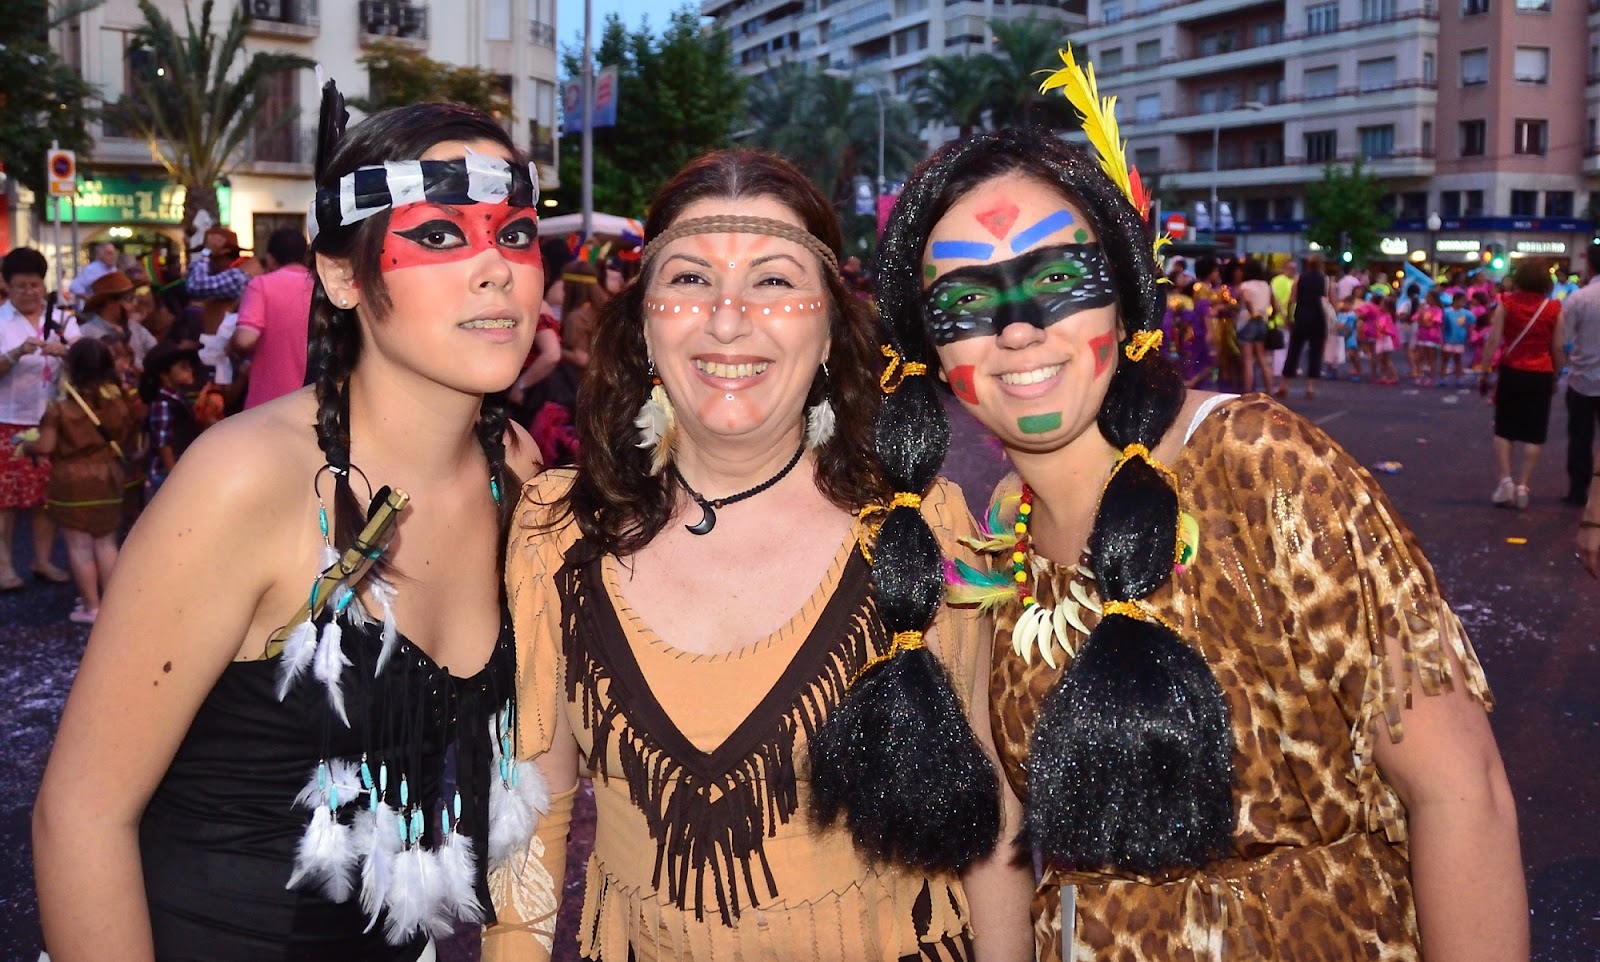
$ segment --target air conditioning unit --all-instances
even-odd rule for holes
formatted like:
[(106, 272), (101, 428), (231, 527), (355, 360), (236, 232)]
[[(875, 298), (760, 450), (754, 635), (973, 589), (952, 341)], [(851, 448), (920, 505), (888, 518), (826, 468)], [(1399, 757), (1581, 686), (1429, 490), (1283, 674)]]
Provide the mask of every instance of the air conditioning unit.
[(247, 11), (252, 19), (279, 21), (283, 20), (283, 0), (248, 0)]

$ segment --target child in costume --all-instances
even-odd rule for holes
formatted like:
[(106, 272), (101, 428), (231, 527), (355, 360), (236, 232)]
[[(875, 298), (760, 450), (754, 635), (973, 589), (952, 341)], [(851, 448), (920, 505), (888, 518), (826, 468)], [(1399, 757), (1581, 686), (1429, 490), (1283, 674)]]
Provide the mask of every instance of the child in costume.
[[(1159, 350), (1160, 297), (1143, 192), (1092, 80), (1067, 54), (1056, 78), (1086, 123), (1098, 157), (1040, 130), (999, 130), (944, 146), (909, 177), (883, 239), (880, 306), (897, 339), (933, 350), (963, 405), (1000, 439), (1019, 472), (996, 490), (981, 548), (992, 555), (990, 569), (955, 566), (951, 600), (989, 606), (997, 619), (989, 712), (1012, 806), (1023, 806), (1028, 855), (1013, 897), (1032, 899), (1038, 959), (1420, 959), (1527, 959), (1528, 922), (1512, 799), (1484, 714), (1489, 698), (1480, 667), (1421, 550), (1370, 475), (1312, 423), (1265, 397), (1189, 392)], [(982, 238), (988, 246), (939, 254), (947, 241)]]
[(163, 342), (148, 352), (140, 379), (140, 397), (147, 407), (147, 434), (149, 438), (149, 459), (146, 471), (146, 501), (154, 498), (172, 472), (179, 458), (199, 435), (200, 427), (187, 397), (188, 391), (194, 386), (199, 360), (196, 351)]
[(59, 962), (108, 959), (355, 960), (409, 961), (434, 957), (433, 940), (495, 919), (486, 870), (522, 854), (544, 798), (536, 770), (515, 763), (512, 638), (498, 564), (518, 483), (538, 470), (531, 439), (507, 424), (505, 395), (531, 345), (542, 290), (535, 174), (496, 120), (459, 104), (425, 103), (376, 114), (345, 135), (343, 99), (325, 86), (310, 223), (316, 271), (309, 345), (314, 384), (222, 421), (189, 447), (129, 537), (70, 694), (33, 816), (40, 913), (49, 954)]
[(1458, 388), (1465, 385), (1463, 365), (1475, 318), (1471, 311), (1461, 305), (1465, 298), (1462, 294), (1459, 299), (1454, 299), (1442, 309), (1443, 329), (1441, 351), (1440, 383), (1443, 387), (1446, 382), (1445, 372), (1453, 367), (1454, 373), (1449, 385)]

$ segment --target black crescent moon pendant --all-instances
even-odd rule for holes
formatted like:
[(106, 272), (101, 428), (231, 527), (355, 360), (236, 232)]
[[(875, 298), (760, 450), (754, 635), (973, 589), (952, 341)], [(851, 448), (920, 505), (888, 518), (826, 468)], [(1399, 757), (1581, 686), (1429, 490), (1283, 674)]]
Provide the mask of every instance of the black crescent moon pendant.
[(703, 513), (702, 517), (697, 523), (685, 526), (690, 533), (697, 535), (706, 535), (712, 531), (716, 523), (716, 514), (711, 504), (704, 502), (699, 502)]

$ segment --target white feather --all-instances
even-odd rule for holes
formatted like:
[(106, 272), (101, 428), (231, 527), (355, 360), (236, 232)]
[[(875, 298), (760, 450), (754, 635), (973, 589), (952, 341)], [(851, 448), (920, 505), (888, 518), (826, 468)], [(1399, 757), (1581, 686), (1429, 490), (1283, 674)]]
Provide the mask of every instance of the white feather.
[(836, 425), (836, 415), (831, 401), (825, 397), (818, 403), (807, 410), (806, 443), (808, 447), (815, 448), (822, 446), (834, 437)]
[(446, 905), (458, 921), (470, 923), (481, 923), (484, 919), (483, 909), (478, 900), (474, 885), (474, 875), (477, 861), (471, 838), (451, 831), (445, 837), (436, 853), (437, 862), (443, 880), (442, 893)]
[(391, 884), (393, 860), (402, 847), (401, 842), (398, 816), (394, 809), (386, 803), (381, 803), (375, 808), (364, 809), (357, 814), (352, 824), (353, 837), (362, 859), (360, 875), (360, 902), (369, 921), (365, 931), (370, 932), (377, 922)]
[(341, 903), (347, 900), (354, 890), (352, 872), (357, 855), (349, 828), (339, 823), (327, 806), (321, 806), (314, 812), (298, 845), (294, 868), (286, 888), (299, 888), (303, 883), (320, 889), (332, 902)]
[(434, 853), (415, 844), (396, 854), (392, 863), (391, 882), (384, 901), (386, 911), (385, 938), (392, 945), (403, 945), (420, 931), (436, 938), (446, 937), (454, 931), (453, 920), (442, 898), (444, 878)]
[(531, 762), (523, 761), (512, 767), (511, 786), (496, 776), (490, 786), (488, 845), (490, 868), (497, 868), (514, 855), (524, 850), (538, 823), (538, 816), (548, 813), (550, 805), (548, 787), (540, 770)]
[(279, 676), (276, 697), (281, 702), (295, 682), (310, 664), (316, 651), (316, 625), (308, 619), (295, 626), (287, 637), (280, 657)]
[(313, 667), (313, 674), (327, 689), (331, 706), (342, 722), (348, 729), (349, 723), (344, 704), (341, 677), (343, 669), (352, 664), (342, 651), (342, 630), (336, 617), (329, 620), (322, 630), (320, 641), (317, 646)]
[(652, 464), (650, 474), (655, 477), (663, 470), (670, 459), (676, 436), (676, 423), (675, 414), (670, 398), (663, 385), (655, 384), (634, 423), (640, 430), (637, 445), (640, 449), (652, 450)]
[[(307, 783), (294, 800), (294, 805), (309, 810), (314, 810), (319, 807), (342, 808), (359, 799), (364, 792), (359, 773), (359, 768), (355, 763), (341, 759), (326, 760), (313, 769)], [(323, 765), (328, 766), (324, 774)]]
[(372, 577), (370, 592), (378, 607), (382, 623), (380, 652), (376, 661), (374, 675), (381, 674), (397, 645), (398, 635), (393, 606), (395, 594), (395, 588), (382, 578)]

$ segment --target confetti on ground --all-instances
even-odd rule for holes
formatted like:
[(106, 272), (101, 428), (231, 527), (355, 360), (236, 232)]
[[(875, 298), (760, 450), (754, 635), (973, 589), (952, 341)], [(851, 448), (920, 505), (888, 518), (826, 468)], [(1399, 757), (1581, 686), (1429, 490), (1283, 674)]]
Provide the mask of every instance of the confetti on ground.
[(1527, 538), (1517, 537), (1509, 537), (1505, 539), (1507, 544), (1514, 545), (1524, 545), (1528, 543)]
[(1389, 474), (1396, 474), (1400, 473), (1403, 467), (1402, 463), (1398, 461), (1387, 460), (1376, 462), (1373, 466), (1374, 470), (1380, 473)]

